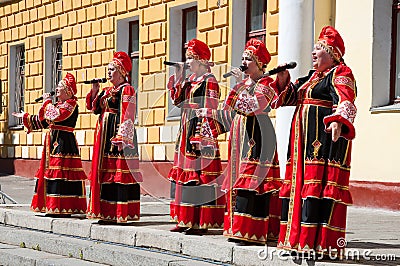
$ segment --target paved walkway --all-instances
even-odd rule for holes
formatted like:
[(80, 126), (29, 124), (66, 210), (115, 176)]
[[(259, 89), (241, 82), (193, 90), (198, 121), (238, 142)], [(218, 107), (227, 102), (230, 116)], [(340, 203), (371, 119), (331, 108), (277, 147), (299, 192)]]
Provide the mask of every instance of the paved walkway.
[[(348, 215), (347, 248), (343, 260), (308, 260), (282, 255), (273, 247), (277, 243), (268, 243), (268, 247), (258, 246), (240, 246), (227, 242), (221, 230), (212, 230), (204, 236), (190, 236), (179, 233), (172, 233), (168, 231), (174, 224), (169, 222), (169, 201), (165, 199), (159, 199), (148, 196), (142, 196), (141, 210), (142, 214), (140, 221), (127, 226), (98, 225), (95, 220), (88, 220), (83, 216), (78, 215), (67, 219), (59, 219), (49, 218), (29, 211), (29, 205), (34, 189), (34, 180), (15, 176), (0, 176), (0, 184), (3, 191), (17, 201), (20, 205), (6, 204), (0, 205), (0, 243), (6, 245), (21, 246), (22, 241), (26, 247), (40, 246), (41, 251), (81, 260), (114, 265), (129, 265), (128, 261), (140, 261), (139, 265), (208, 265), (212, 264), (237, 265), (387, 265), (400, 265), (400, 212), (394, 212), (376, 209), (350, 207)], [(83, 247), (78, 254), (70, 242), (78, 241), (77, 236), (83, 242), (75, 245)], [(110, 261), (112, 250), (118, 247), (120, 254)], [(0, 245), (0, 265), (2, 265), (2, 251), (10, 247)], [(142, 258), (153, 257), (156, 251), (158, 260), (148, 261)], [(49, 244), (48, 237), (55, 237), (53, 244)], [(57, 252), (53, 250), (55, 245), (59, 245)], [(47, 234), (46, 238), (40, 234)], [(124, 257), (125, 262), (119, 260)], [(14, 233), (8, 233), (12, 229)]]

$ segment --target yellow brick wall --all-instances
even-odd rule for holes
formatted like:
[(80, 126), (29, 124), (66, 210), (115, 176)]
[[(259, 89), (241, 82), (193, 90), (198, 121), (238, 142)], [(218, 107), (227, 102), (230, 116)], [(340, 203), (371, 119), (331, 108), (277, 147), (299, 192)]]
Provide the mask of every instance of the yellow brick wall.
[[(132, 16), (139, 16), (140, 32), (140, 55), (138, 89), (138, 128), (146, 128), (147, 137), (140, 145), (141, 160), (154, 160), (154, 146), (162, 141), (161, 133), (164, 126), (177, 128), (179, 121), (166, 121), (168, 110), (168, 94), (165, 87), (168, 76), (163, 61), (168, 59), (167, 43), (175, 41), (168, 39), (168, 8), (195, 2), (194, 0), (23, 0), (18, 2), (0, 7), (0, 78), (2, 82), (3, 102), (8, 106), (9, 60), (8, 56), (11, 45), (24, 43), (26, 51), (26, 63), (25, 110), (31, 113), (37, 112), (41, 106), (33, 101), (43, 93), (44, 79), (44, 41), (47, 36), (62, 35), (63, 43), (63, 73), (70, 72), (76, 76), (80, 111), (76, 131), (84, 131), (80, 136), (84, 138), (85, 145), (79, 146), (84, 160), (90, 160), (90, 149), (94, 141), (94, 130), (98, 116), (91, 114), (85, 107), (85, 97), (91, 87), (83, 84), (84, 80), (105, 76), (108, 62), (111, 60), (116, 48), (116, 21)], [(210, 47), (212, 55), (211, 59), (215, 64), (212, 68), (221, 88), (221, 101), (226, 97), (230, 83), (221, 76), (228, 71), (230, 36), (233, 29), (229, 27), (231, 12), (230, 0), (198, 0), (197, 4), (198, 10), (198, 27), (197, 38), (207, 43)], [(35, 159), (40, 157), (37, 148), (42, 145), (42, 133), (33, 133), (32, 144), (28, 144), (26, 133), (22, 130), (9, 130), (7, 122), (8, 117), (7, 108), (0, 115), (0, 133), (4, 133), (4, 143), (0, 153), (0, 157), (7, 157), (7, 147), (14, 147), (15, 158), (22, 157), (27, 149), (29, 158)], [(277, 61), (278, 27), (278, 0), (267, 0), (267, 45), (272, 57), (271, 66), (275, 66)], [(164, 142), (167, 159), (173, 160), (174, 136), (170, 142)], [(227, 159), (227, 148), (226, 135), (220, 135), (222, 159)], [(18, 143), (13, 144), (12, 135), (18, 135)], [(21, 148), (29, 145), (29, 149)]]

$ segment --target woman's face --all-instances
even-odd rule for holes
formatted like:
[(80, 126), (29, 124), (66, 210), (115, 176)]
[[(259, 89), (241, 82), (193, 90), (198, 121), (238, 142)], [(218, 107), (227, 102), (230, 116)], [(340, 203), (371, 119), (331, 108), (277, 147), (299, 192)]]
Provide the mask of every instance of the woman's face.
[(113, 64), (109, 64), (108, 67), (108, 77), (107, 77), (114, 86), (118, 85), (124, 80), (121, 74)]
[(199, 61), (195, 59), (191, 56), (188, 56), (186, 59), (186, 64), (188, 65), (191, 72), (196, 73), (199, 71), (200, 67), (200, 65), (201, 65)]
[(61, 84), (63, 83), (59, 83), (57, 87), (56, 88), (56, 96), (58, 99), (59, 100), (63, 102), (64, 101), (70, 98), (71, 98), (71, 96), (68, 92), (67, 88), (66, 88)]
[(327, 69), (332, 67), (335, 63), (335, 62), (331, 55), (326, 51), (322, 45), (318, 43), (314, 45), (314, 49), (312, 52), (312, 56), (313, 68), (318, 71), (321, 72), (326, 70)]
[(258, 66), (254, 59), (253, 59), (251, 55), (246, 52), (245, 51), (242, 55), (242, 65), (247, 67), (247, 69), (243, 72), (247, 75), (250, 75), (255, 74), (261, 72), (261, 71)]

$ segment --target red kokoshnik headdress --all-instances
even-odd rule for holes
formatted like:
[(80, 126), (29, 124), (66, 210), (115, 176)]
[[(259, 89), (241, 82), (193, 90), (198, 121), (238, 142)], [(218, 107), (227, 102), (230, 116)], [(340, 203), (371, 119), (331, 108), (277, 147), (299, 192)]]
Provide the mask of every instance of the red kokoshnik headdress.
[(117, 51), (119, 52), (114, 53), (114, 56), (111, 62), (112, 66), (113, 64), (121, 74), (124, 77), (129, 76), (129, 74), (132, 69), (132, 62), (130, 57), (126, 53), (122, 51)]
[(186, 52), (186, 57), (192, 56), (194, 59), (199, 61), (203, 64), (205, 65), (209, 65), (209, 61), (211, 56), (211, 53), (209, 48), (208, 45), (201, 41), (196, 39), (193, 39), (188, 42), (188, 46)]
[(270, 62), (271, 58), (271, 56), (266, 47), (264, 43), (260, 40), (253, 38), (246, 43), (244, 52), (250, 55), (256, 62), (258, 66), (261, 70)]
[(60, 82), (67, 90), (70, 94), (75, 95), (77, 92), (76, 82), (75, 78), (72, 74), (68, 73), (67, 73), (63, 80), (60, 81)]
[(345, 48), (344, 43), (342, 38), (336, 29), (331, 26), (325, 26), (321, 31), (319, 38), (317, 43), (321, 44), (322, 46), (326, 48), (332, 57), (338, 62), (340, 62), (341, 58), (343, 57), (345, 52)]

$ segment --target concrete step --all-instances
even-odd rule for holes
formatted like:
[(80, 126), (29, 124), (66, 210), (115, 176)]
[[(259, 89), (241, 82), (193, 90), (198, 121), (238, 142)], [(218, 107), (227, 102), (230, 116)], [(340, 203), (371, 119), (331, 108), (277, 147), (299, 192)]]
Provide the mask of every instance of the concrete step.
[[(257, 265), (307, 266), (311, 265), (371, 265), (371, 261), (367, 261), (361, 257), (359, 261), (347, 260), (325, 261), (319, 260), (315, 261), (286, 256), (275, 248), (276, 243), (270, 243), (266, 246), (240, 246), (226, 241), (222, 234), (221, 230), (212, 230), (204, 236), (192, 236), (168, 231), (174, 224), (169, 221), (168, 210), (168, 204), (161, 202), (147, 202), (142, 204), (142, 213), (140, 221), (127, 225), (99, 225), (96, 221), (88, 220), (83, 216), (75, 216), (61, 219), (45, 217), (41, 214), (30, 212), (27, 207), (0, 207), (0, 243), (18, 246), (24, 243), (27, 248), (39, 247), (42, 251), (58, 255), (100, 263), (115, 265), (209, 265), (213, 264), (246, 266)], [(350, 248), (359, 250), (366, 249), (372, 250), (376, 254), (390, 254), (395, 253), (397, 259), (390, 261), (385, 261), (384, 265), (398, 265), (400, 251), (397, 247), (399, 242), (395, 235), (379, 231), (379, 238), (383, 244), (376, 244), (372, 243), (371, 226), (365, 232), (369, 232), (369, 236), (364, 236), (364, 231), (359, 229), (360, 223), (350, 225), (350, 229), (358, 233), (354, 236), (350, 234)], [(394, 225), (398, 223), (399, 214), (390, 214), (379, 213), (371, 215), (370, 220), (382, 220), (384, 216)], [(350, 218), (356, 219), (366, 211), (351, 210)], [(380, 263), (374, 260), (373, 265)]]
[(197, 265), (201, 266), (214, 265), (213, 263), (202, 260), (191, 259), (190, 257), (154, 250), (110, 243), (88, 240), (82, 238), (60, 235), (52, 233), (24, 229), (8, 226), (0, 226), (0, 265), (122, 265), (173, 265), (178, 266)]
[(85, 266), (106, 265), (102, 264), (85, 261), (78, 259), (49, 253), (32, 249), (26, 248), (22, 248), (17, 246), (0, 243), (0, 265), (8, 266), (23, 265), (42, 266), (49, 265), (72, 266), (80, 265), (81, 266)]

